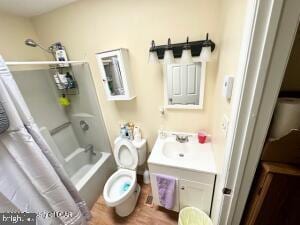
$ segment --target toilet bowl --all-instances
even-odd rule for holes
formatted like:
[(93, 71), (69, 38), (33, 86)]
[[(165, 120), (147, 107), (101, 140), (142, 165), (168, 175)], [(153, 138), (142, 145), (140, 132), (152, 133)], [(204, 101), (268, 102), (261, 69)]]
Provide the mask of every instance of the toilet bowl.
[(137, 167), (141, 162), (139, 162), (139, 154), (138, 152), (140, 147), (145, 148), (145, 139), (141, 145), (141, 143), (135, 144), (127, 139), (117, 138), (115, 142), (114, 155), (116, 162), (118, 166), (118, 170), (113, 174), (110, 177), (107, 181), (104, 187), (103, 193), (103, 197), (107, 206), (111, 207), (115, 207), (115, 210), (118, 215), (123, 217), (127, 216), (134, 210), (140, 191), (140, 187), (137, 183), (136, 171)]
[(123, 169), (119, 169), (110, 177), (106, 183), (104, 188), (103, 195), (106, 205), (111, 207), (115, 207), (116, 213), (120, 216), (124, 217), (129, 215), (133, 211), (135, 207), (136, 201), (139, 195), (140, 189), (139, 185), (137, 183), (136, 176), (136, 172), (131, 170)]

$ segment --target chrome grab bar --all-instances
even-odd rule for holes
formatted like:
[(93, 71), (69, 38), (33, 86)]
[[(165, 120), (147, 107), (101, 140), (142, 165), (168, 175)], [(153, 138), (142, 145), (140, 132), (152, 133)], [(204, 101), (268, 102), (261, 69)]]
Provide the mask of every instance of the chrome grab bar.
[(51, 131), (50, 129), (50, 134), (53, 135), (59, 132), (67, 127), (71, 125), (71, 122), (67, 122), (65, 123), (64, 123), (61, 125), (57, 127), (52, 129)]

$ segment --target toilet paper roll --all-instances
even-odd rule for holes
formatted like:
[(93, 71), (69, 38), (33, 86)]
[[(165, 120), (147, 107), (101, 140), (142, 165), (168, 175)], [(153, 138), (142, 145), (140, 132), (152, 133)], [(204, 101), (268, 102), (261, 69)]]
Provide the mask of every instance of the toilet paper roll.
[(270, 138), (274, 138), (277, 139), (288, 134), (292, 129), (299, 129), (300, 127), (300, 99), (294, 98), (279, 98), (273, 115), (273, 118), (270, 130)]

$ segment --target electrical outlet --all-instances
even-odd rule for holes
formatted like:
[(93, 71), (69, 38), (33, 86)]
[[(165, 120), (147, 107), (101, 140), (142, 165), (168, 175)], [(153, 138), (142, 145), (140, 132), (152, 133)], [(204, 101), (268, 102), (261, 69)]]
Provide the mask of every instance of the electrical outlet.
[(223, 118), (221, 124), (221, 129), (225, 135), (226, 137), (228, 128), (229, 122), (229, 118), (225, 115), (223, 115)]

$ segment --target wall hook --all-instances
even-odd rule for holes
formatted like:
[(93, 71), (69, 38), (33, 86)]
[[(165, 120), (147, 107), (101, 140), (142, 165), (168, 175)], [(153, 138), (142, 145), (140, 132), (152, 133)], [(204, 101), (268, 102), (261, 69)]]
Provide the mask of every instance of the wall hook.
[(183, 46), (182, 48), (183, 50), (187, 50), (191, 49), (191, 47), (189, 43), (189, 38), (187, 35), (186, 42)]
[(151, 44), (150, 51), (155, 51), (155, 41), (153, 40), (152, 39)]
[(168, 38), (167, 46), (166, 49), (168, 50), (172, 49), (171, 40), (172, 39)]

